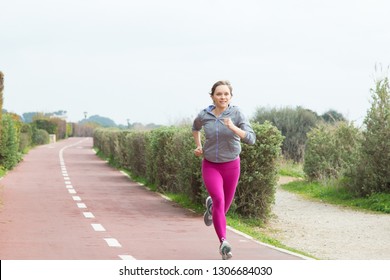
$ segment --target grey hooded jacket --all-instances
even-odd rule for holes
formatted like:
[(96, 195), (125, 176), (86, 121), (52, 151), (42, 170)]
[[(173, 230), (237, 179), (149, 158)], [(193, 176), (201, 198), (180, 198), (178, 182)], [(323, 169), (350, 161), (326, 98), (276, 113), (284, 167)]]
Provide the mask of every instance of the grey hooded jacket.
[(242, 140), (244, 143), (254, 145), (256, 138), (256, 136), (249, 122), (245, 117), (237, 106), (229, 106), (218, 118), (211, 112), (215, 107), (214, 105), (210, 105), (209, 107), (201, 111), (195, 119), (192, 128), (193, 131), (200, 131), (203, 126), (206, 139), (203, 148), (203, 155), (206, 160), (217, 163), (233, 161), (239, 156), (241, 149), (241, 138), (224, 125), (223, 118), (230, 118), (235, 125), (246, 132), (246, 136)]

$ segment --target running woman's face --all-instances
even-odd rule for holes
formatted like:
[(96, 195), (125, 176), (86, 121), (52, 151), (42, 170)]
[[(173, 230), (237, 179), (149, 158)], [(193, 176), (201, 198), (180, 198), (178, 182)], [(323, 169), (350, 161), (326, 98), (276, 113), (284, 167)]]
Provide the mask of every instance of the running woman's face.
[(226, 109), (230, 103), (232, 96), (229, 87), (226, 85), (220, 85), (216, 87), (216, 88), (213, 95), (211, 97), (216, 107), (222, 109)]

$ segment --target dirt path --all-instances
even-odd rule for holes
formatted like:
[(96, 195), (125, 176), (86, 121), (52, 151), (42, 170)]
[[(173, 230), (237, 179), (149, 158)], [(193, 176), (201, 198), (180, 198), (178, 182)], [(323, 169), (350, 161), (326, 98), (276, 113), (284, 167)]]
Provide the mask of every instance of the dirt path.
[[(266, 233), (285, 244), (291, 247), (308, 253), (320, 259), (349, 260), (359, 259), (364, 260), (386, 260), (390, 259), (390, 215), (382, 214), (375, 214), (356, 211), (323, 203), (309, 201), (299, 196), (283, 190), (279, 186), (276, 193), (275, 204), (273, 210), (275, 216), (271, 219)], [(279, 181), (283, 184), (293, 180), (292, 178), (284, 177)]]

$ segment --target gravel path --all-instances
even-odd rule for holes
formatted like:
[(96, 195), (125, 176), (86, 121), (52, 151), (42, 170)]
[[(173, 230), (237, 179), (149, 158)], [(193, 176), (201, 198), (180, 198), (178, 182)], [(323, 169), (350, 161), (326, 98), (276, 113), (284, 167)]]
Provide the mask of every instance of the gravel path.
[[(278, 187), (276, 192), (275, 203), (273, 210), (274, 216), (270, 221), (266, 230), (268, 234), (288, 246), (310, 254), (315, 257), (320, 259), (343, 260), (390, 260), (390, 215), (386, 214), (375, 214), (357, 211), (352, 210), (328, 204), (310, 201), (303, 198), (298, 195), (285, 191)], [(289, 182), (293, 178), (283, 177), (280, 181), (281, 184)]]

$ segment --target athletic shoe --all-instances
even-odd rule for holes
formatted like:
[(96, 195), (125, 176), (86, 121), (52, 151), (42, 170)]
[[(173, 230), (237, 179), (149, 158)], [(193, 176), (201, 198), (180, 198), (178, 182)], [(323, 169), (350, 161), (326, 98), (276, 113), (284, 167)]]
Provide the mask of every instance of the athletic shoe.
[(212, 200), (210, 196), (206, 198), (206, 210), (204, 214), (204, 222), (206, 226), (211, 226), (213, 224), (212, 217)]
[(231, 249), (232, 251), (231, 245), (225, 240), (221, 243), (219, 251), (222, 256), (223, 261), (224, 260), (227, 260), (231, 258), (232, 258), (232, 254)]

